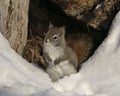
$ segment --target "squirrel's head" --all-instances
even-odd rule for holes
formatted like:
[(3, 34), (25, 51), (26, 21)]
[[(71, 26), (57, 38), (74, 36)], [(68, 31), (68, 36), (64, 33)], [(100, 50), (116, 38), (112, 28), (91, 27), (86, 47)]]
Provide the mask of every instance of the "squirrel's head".
[(65, 41), (65, 36), (64, 38), (65, 32), (65, 28), (63, 27), (54, 27), (50, 24), (49, 30), (46, 34), (44, 41), (44, 43), (50, 43), (54, 46), (58, 46), (63, 45), (64, 47)]

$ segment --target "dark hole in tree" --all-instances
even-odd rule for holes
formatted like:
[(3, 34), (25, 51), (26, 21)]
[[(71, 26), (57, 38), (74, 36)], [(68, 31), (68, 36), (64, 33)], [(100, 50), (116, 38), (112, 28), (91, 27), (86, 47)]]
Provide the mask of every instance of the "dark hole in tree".
[[(73, 48), (76, 52), (78, 56), (79, 62), (79, 63), (83, 63), (86, 60), (93, 54), (96, 49), (101, 43), (107, 35), (107, 33), (109, 29), (109, 27), (113, 18), (117, 12), (118, 11), (114, 11), (114, 12), (110, 18), (106, 19), (107, 20), (101, 23), (100, 27), (102, 24), (102, 23), (107, 22), (109, 19), (109, 26), (106, 27), (108, 28), (104, 28), (102, 27), (99, 29), (94, 29), (93, 27), (89, 26), (86, 18), (87, 18), (88, 13), (91, 14), (91, 10), (87, 12), (84, 14), (84, 18), (80, 20), (76, 19), (76, 17), (71, 16), (67, 15), (61, 7), (55, 3), (49, 0), (30, 0), (29, 17), (28, 33), (28, 37), (27, 44), (24, 51), (23, 57), (29, 61), (30, 62), (36, 63), (41, 66), (44, 67), (46, 66), (44, 60), (42, 56), (43, 42), (45, 36), (44, 35), (49, 29), (49, 22), (50, 22), (55, 26), (62, 27), (60, 26), (65, 26), (66, 30), (66, 38), (67, 44)], [(91, 15), (92, 16), (94, 17), (95, 16)], [(93, 15), (93, 12), (92, 13)]]

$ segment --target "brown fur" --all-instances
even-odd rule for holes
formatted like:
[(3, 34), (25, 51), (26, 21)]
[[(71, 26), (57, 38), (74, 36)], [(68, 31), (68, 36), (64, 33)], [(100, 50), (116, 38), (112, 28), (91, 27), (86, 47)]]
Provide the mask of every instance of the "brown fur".
[(71, 35), (67, 38), (67, 42), (69, 46), (75, 50), (77, 54), (79, 64), (83, 63), (87, 58), (88, 60), (89, 55), (90, 56), (93, 45), (93, 42), (91, 37), (89, 37), (89, 35), (84, 34), (81, 36), (80, 37), (77, 33), (75, 37), (75, 34), (73, 38), (73, 35)]

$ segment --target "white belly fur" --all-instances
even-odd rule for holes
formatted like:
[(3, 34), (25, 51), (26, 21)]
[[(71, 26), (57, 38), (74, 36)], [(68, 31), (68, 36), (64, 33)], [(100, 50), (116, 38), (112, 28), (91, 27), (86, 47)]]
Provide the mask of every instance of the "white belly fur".
[(48, 66), (46, 71), (47, 71), (49, 75), (52, 80), (53, 81), (57, 81), (59, 79), (65, 77), (63, 76), (68, 76), (73, 73), (76, 73), (76, 69), (75, 68), (69, 61), (70, 60), (61, 61), (59, 64), (55, 65), (54, 64), (54, 59), (55, 61), (57, 57), (58, 58), (63, 55), (64, 55), (64, 50), (63, 49), (59, 47), (55, 47), (50, 44), (44, 44), (44, 52), (46, 52), (52, 60), (52, 62), (48, 64), (50, 65)]
[(62, 48), (58, 47), (55, 47), (51, 44), (45, 44), (44, 46), (44, 50), (49, 56), (52, 60), (53, 61), (57, 59), (55, 58), (58, 58), (65, 53), (62, 52), (64, 52)]
[(51, 68), (49, 67), (48, 66), (47, 71), (49, 75), (52, 80), (53, 81), (55, 81), (60, 80), (58, 79), (65, 77), (63, 76), (68, 76), (73, 73), (76, 73), (76, 71), (75, 67), (71, 64), (70, 63), (67, 59), (66, 61), (63, 61), (61, 62), (57, 65)]

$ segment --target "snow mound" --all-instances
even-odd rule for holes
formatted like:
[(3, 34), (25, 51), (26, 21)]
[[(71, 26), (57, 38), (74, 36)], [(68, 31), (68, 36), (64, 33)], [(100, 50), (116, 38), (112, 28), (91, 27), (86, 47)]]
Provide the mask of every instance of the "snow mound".
[(68, 77), (67, 76), (64, 78), (55, 83), (51, 82), (49, 77), (45, 72), (40, 69), (39, 69), (26, 61), (20, 56), (12, 50), (7, 40), (3, 37), (1, 33), (0, 34), (0, 96), (119, 96), (120, 86), (120, 82), (119, 84), (120, 78), (120, 28), (120, 12), (119, 12), (114, 19), (107, 38), (104, 41), (99, 47), (91, 58), (83, 64), (83, 66), (79, 73), (74, 74)]

